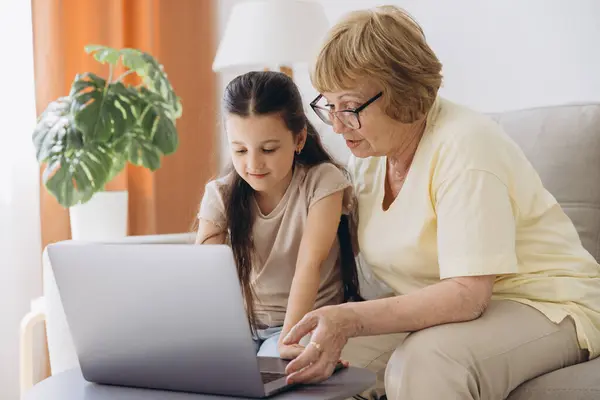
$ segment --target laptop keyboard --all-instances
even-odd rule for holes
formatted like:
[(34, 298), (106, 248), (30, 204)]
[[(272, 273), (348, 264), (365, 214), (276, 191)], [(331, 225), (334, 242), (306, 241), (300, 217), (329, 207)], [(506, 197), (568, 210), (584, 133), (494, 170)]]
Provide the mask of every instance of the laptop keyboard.
[(285, 374), (275, 373), (265, 372), (261, 372), (261, 375), (263, 384), (266, 384), (283, 377), (285, 377)]

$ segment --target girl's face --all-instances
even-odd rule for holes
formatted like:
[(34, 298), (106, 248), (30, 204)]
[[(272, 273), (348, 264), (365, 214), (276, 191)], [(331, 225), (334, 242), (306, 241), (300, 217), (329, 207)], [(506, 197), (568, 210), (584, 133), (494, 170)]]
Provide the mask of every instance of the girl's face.
[(288, 128), (279, 114), (242, 117), (235, 115), (228, 115), (226, 119), (226, 130), (229, 142), (232, 160), (235, 170), (255, 191), (266, 194), (283, 195), (291, 179), (295, 152), (303, 148), (306, 137), (306, 130), (296, 136)]

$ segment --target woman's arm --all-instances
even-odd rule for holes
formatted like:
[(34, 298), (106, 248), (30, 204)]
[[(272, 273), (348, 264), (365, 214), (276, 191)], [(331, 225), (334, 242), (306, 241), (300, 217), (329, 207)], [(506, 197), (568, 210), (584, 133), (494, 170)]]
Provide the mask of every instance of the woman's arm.
[(222, 229), (213, 223), (204, 219), (200, 218), (199, 220), (199, 224), (195, 242), (197, 244), (224, 244), (226, 236)]
[(287, 349), (281, 345), (281, 341), (295, 324), (303, 318), (305, 314), (313, 310), (320, 282), (321, 265), (328, 256), (336, 236), (342, 210), (343, 191), (338, 191), (316, 202), (309, 210), (305, 229), (300, 245), (298, 258), (292, 283), (283, 328), (280, 338), (280, 354), (282, 358), (294, 358), (302, 349)]
[(353, 336), (374, 335), (398, 332), (410, 332), (445, 323), (473, 320), (481, 315), (489, 303), (494, 279), (493, 275), (484, 276), (451, 278), (406, 295), (383, 299), (324, 307), (309, 313), (295, 326), (283, 340), (284, 345), (292, 346), (308, 333), (313, 332), (312, 341), (315, 345), (308, 347), (287, 365), (288, 383), (310, 383), (319, 382), (330, 376), (348, 339)]
[(464, 322), (478, 318), (486, 309), (491, 298), (495, 275), (463, 277), (450, 278), (406, 295), (357, 303), (349, 303), (339, 306), (346, 309), (349, 320), (348, 325), (350, 327), (349, 336), (365, 336), (401, 332), (411, 332), (442, 324), (456, 322)]

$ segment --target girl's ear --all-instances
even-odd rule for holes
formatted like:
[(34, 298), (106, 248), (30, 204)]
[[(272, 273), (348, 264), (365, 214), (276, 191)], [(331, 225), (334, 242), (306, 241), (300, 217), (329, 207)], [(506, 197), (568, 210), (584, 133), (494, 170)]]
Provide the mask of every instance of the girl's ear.
[(306, 142), (307, 135), (307, 131), (306, 126), (296, 137), (296, 152), (299, 153), (302, 151)]

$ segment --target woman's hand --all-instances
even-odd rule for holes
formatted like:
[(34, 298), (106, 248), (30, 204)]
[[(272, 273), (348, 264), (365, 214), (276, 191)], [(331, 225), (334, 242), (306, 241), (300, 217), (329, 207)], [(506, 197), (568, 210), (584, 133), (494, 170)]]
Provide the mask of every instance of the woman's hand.
[(296, 344), (306, 335), (313, 332), (310, 344), (292, 361), (288, 365), (286, 369), (288, 383), (315, 383), (320, 382), (330, 377), (336, 365), (340, 360), (340, 354), (354, 328), (353, 314), (347, 307), (339, 306), (327, 306), (306, 314), (304, 318), (294, 326), (282, 342), (285, 346)]
[(278, 345), (278, 350), (280, 358), (287, 360), (292, 360), (299, 356), (305, 349), (305, 347), (299, 344), (284, 345), (283, 343), (279, 342)]

